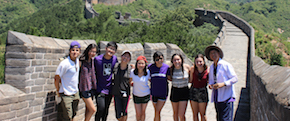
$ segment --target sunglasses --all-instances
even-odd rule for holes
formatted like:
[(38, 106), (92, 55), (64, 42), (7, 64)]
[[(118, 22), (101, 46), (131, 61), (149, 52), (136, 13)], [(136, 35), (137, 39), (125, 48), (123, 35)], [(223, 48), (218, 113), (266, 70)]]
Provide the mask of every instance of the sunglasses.
[(154, 60), (157, 61), (164, 59), (162, 58), (159, 58), (157, 59)]

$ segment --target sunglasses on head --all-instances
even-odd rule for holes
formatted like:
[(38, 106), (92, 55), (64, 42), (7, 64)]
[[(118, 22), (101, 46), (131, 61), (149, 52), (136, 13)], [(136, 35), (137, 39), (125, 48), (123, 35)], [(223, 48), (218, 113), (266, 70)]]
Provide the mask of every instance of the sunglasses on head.
[(157, 59), (154, 60), (157, 61), (164, 59), (162, 58), (159, 58)]

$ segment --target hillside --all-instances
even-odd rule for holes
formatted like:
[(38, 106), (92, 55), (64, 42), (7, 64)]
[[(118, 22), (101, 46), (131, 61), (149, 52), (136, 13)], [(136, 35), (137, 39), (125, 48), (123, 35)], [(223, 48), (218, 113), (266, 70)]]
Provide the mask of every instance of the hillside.
[[(264, 61), (270, 64), (275, 64), (285, 66), (290, 66), (290, 46), (288, 38), (290, 37), (290, 26), (289, 22), (290, 16), (290, 2), (286, 0), (262, 0), (264, 1), (250, 0), (139, 0), (127, 5), (106, 6), (101, 4), (93, 5), (94, 9), (101, 14), (99, 17), (92, 19), (84, 19), (84, 5), (83, 0), (4, 0), (0, 0), (0, 43), (4, 46), (7, 36), (7, 31), (12, 30), (22, 32), (28, 34), (40, 36), (46, 36), (65, 39), (93, 39), (97, 41), (114, 41), (122, 43), (147, 42), (168, 42), (176, 44), (182, 48), (190, 59), (198, 53), (203, 53), (204, 48), (208, 45), (212, 43), (219, 29), (210, 24), (206, 24), (200, 27), (196, 27), (191, 23), (195, 20), (194, 8), (202, 8), (214, 10), (222, 10), (229, 11), (246, 20), (255, 28), (256, 32), (255, 41), (256, 39), (256, 55), (260, 56)], [(130, 12), (133, 18), (143, 18), (151, 21), (151, 25), (148, 26), (142, 23), (132, 23), (125, 26), (121, 26), (115, 21), (114, 14), (115, 11), (120, 11), (121, 13)], [(0, 63), (0, 67), (4, 69), (4, 62)], [(0, 60), (4, 60), (4, 53), (2, 53)], [(0, 75), (2, 79), (4, 74)]]

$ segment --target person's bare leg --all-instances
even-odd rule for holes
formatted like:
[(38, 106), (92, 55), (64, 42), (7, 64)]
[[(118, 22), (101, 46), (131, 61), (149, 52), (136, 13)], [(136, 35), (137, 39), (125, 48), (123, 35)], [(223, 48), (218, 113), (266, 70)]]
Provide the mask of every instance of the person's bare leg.
[(198, 105), (201, 118), (201, 121), (206, 121), (207, 120), (206, 115), (206, 111), (207, 103), (199, 103)]
[(173, 110), (173, 119), (174, 121), (178, 121), (178, 104), (180, 103), (176, 102), (171, 102)]
[(161, 100), (163, 101), (159, 100), (158, 100), (155, 106), (154, 105), (155, 111), (154, 121), (160, 121), (161, 119), (161, 118), (160, 114), (163, 107), (165, 103), (165, 101)]
[(141, 112), (142, 110), (141, 115), (141, 121), (145, 121), (146, 116), (146, 112), (147, 104), (149, 103), (143, 103), (145, 104), (141, 104), (141, 109), (142, 107)]
[(136, 115), (136, 119), (137, 121), (141, 121), (142, 112), (142, 108), (141, 104), (136, 104), (135, 102), (134, 106), (135, 106)]
[(189, 102), (185, 101), (179, 101), (178, 104), (178, 116), (180, 120), (181, 121), (185, 121), (186, 117), (185, 119), (185, 114), (187, 107), (187, 103)]
[(85, 121), (89, 121), (91, 117), (96, 111), (95, 105), (94, 104), (92, 100), (92, 98), (81, 98), (84, 100), (86, 107), (85, 117)]
[(190, 101), (193, 114), (193, 120), (195, 121), (199, 121), (198, 115), (199, 109), (198, 102), (192, 101)]

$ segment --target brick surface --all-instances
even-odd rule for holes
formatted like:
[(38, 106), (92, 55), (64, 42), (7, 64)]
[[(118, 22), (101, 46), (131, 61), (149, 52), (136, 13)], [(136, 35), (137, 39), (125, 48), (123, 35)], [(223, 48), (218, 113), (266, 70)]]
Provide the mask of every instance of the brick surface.
[(6, 54), (6, 58), (21, 59), (34, 59), (35, 58), (35, 54), (31, 53), (27, 53), (13, 52), (7, 52)]
[(6, 61), (6, 66), (11, 67), (29, 67), (31, 62), (32, 61), (21, 59), (8, 59), (4, 60)]
[(47, 65), (47, 60), (33, 60), (32, 62), (32, 66), (40, 66)]
[(55, 72), (57, 68), (57, 66), (52, 66), (48, 67), (44, 67), (44, 70), (42, 71), (47, 72)]
[(24, 108), (20, 110), (18, 110), (16, 111), (17, 115), (17, 117), (26, 116), (28, 114), (29, 110), (29, 108)]
[(39, 78), (50, 78), (50, 73), (46, 72), (42, 73), (39, 73)]
[(37, 98), (34, 100), (29, 102), (29, 107), (31, 107), (41, 105), (43, 104), (43, 98)]
[(11, 105), (9, 104), (5, 105), (1, 105), (0, 108), (0, 113), (9, 112), (10, 110)]
[(42, 85), (42, 86), (46, 83), (46, 79), (42, 78), (39, 78), (35, 80), (35, 85)]
[(17, 110), (28, 107), (28, 102), (24, 101), (26, 102), (21, 102), (14, 104), (11, 105), (11, 110)]
[(0, 120), (6, 120), (11, 119), (15, 117), (16, 117), (16, 111), (9, 111), (11, 112), (0, 113)]
[(33, 86), (35, 87), (31, 87), (31, 92), (39, 92), (43, 91), (43, 86)]

